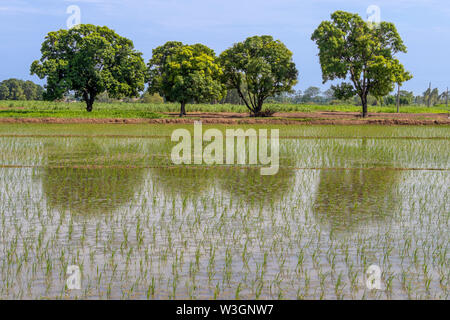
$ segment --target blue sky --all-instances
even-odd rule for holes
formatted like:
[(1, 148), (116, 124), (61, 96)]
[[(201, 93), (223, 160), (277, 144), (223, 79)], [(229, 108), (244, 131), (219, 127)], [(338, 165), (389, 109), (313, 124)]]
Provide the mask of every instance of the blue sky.
[(296, 89), (304, 89), (310, 86), (318, 86), (324, 89), (328, 88), (329, 84), (322, 85), (321, 72), (317, 54), (317, 48), (310, 38), (313, 31), (322, 20), (329, 19), (331, 13), (336, 10), (343, 10), (360, 14), (363, 18), (367, 17), (366, 10), (371, 5), (379, 5), (382, 20), (394, 22), (408, 49), (408, 53), (399, 55), (400, 60), (413, 75), (414, 79), (405, 84), (403, 88), (419, 94), (423, 92), (431, 81), (433, 87), (438, 87), (441, 91), (450, 85), (450, 1), (424, 0), (381, 0), (377, 1), (352, 0), (344, 1), (322, 0), (303, 1), (293, 0), (109, 0), (0, 0), (0, 80), (12, 77), (40, 82), (37, 77), (29, 75), (29, 67), (33, 61), (40, 58), (40, 46), (46, 34), (50, 31), (66, 28), (66, 22), (69, 16), (66, 12), (68, 5), (78, 5), (81, 10), (81, 22), (108, 26), (120, 34), (133, 40), (136, 48), (144, 53), (146, 63), (150, 57), (153, 48), (170, 40), (176, 40), (188, 43), (202, 43), (214, 49), (218, 54), (236, 42), (244, 40), (247, 36), (269, 34), (284, 42), (294, 54), (294, 59), (299, 70), (299, 83)]

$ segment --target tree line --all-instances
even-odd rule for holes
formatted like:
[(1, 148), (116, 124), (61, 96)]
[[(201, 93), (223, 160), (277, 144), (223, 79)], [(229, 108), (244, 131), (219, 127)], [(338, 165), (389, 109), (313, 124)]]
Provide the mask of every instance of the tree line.
[[(321, 91), (320, 87), (311, 86), (304, 91), (298, 90), (291, 93), (284, 93), (280, 95), (269, 98), (268, 102), (274, 103), (297, 104), (312, 104), (325, 105), (348, 104), (361, 105), (361, 102), (356, 95), (350, 98), (343, 100), (336, 99), (334, 91), (331, 87), (324, 91)], [(370, 106), (392, 106), (397, 104), (397, 96), (399, 99), (399, 105), (403, 106), (414, 105), (422, 105), (430, 107), (433, 106), (446, 104), (447, 100), (447, 90), (440, 93), (438, 88), (428, 89), (420, 95), (415, 95), (413, 91), (401, 90), (396, 94), (391, 94), (381, 97), (376, 97), (369, 94), (367, 98), (368, 104)]]
[(43, 98), (44, 88), (41, 86), (36, 84), (31, 81), (25, 81), (17, 79), (12, 78), (0, 82), (0, 100), (42, 100)]
[[(302, 104), (335, 105), (344, 104), (361, 105), (358, 95), (342, 101), (334, 97), (334, 91), (331, 87), (324, 91), (315, 86), (311, 86), (304, 90), (295, 90), (291, 92), (286, 92), (268, 98), (266, 102), (274, 104)], [(43, 100), (44, 87), (29, 81), (25, 81), (12, 78), (0, 82), (0, 100)], [(400, 106), (405, 106), (418, 105), (429, 106), (443, 105), (448, 102), (447, 91), (440, 92), (438, 88), (432, 88), (425, 91), (420, 95), (414, 95), (413, 91), (400, 90), (399, 95), (399, 102)], [(130, 98), (126, 97), (119, 100), (112, 98), (105, 92), (98, 95), (95, 101), (104, 103), (123, 102), (136, 102), (154, 104), (165, 103), (165, 99), (157, 93), (151, 94), (146, 90), (138, 97)], [(368, 106), (394, 106), (397, 102), (397, 94), (391, 94), (380, 98), (377, 98), (371, 95), (368, 96)], [(236, 90), (230, 89), (220, 101), (209, 101), (211, 103), (244, 105), (243, 101), (239, 96)], [(72, 94), (65, 94), (63, 100), (66, 101), (77, 101), (77, 98)]]
[[(185, 44), (173, 40), (154, 49), (151, 60), (146, 65), (141, 53), (135, 49), (132, 41), (119, 35), (109, 28), (86, 24), (70, 29), (48, 33), (41, 47), (42, 57), (31, 65), (31, 73), (48, 80), (42, 97), (47, 100), (60, 99), (69, 92), (85, 102), (87, 111), (92, 111), (94, 103), (98, 97), (105, 93), (111, 98), (135, 97), (148, 85), (149, 98), (159, 94), (166, 101), (180, 103), (180, 116), (186, 115), (186, 105), (190, 103), (217, 102), (230, 97), (236, 98), (247, 107), (253, 116), (264, 116), (263, 104), (269, 99), (293, 93), (293, 88), (298, 82), (298, 72), (293, 60), (293, 53), (281, 42), (268, 35), (250, 37), (233, 45), (218, 56), (213, 50), (202, 44)], [(323, 83), (338, 79), (343, 80), (338, 86), (331, 86), (333, 98), (343, 100), (358, 96), (361, 103), (363, 117), (367, 116), (370, 95), (379, 98), (388, 95), (395, 87), (412, 78), (395, 56), (398, 52), (406, 52), (406, 48), (394, 25), (388, 21), (374, 25), (363, 20), (359, 15), (337, 10), (331, 16), (331, 20), (322, 22), (310, 37), (318, 46)], [(310, 98), (317, 96), (311, 89)]]

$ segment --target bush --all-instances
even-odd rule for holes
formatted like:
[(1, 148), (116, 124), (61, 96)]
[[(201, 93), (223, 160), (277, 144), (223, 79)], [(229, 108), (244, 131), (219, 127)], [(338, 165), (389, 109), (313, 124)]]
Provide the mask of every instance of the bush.
[(144, 103), (159, 104), (164, 103), (164, 99), (158, 94), (156, 93), (152, 95), (149, 93), (147, 92), (143, 94), (141, 98), (141, 102)]

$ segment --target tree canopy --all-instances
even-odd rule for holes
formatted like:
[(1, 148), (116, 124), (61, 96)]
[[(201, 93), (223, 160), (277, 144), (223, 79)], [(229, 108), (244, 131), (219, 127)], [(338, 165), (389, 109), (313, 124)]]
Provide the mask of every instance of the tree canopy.
[(153, 54), (151, 59), (148, 64), (149, 72), (149, 93), (157, 93), (162, 96), (168, 101), (181, 103), (180, 117), (186, 114), (185, 105), (190, 102), (209, 102), (220, 99), (225, 95), (225, 87), (221, 82), (222, 69), (217, 62), (216, 56), (213, 50), (201, 44), (185, 45), (180, 42), (167, 42), (166, 44), (153, 50)]
[(42, 100), (43, 96), (43, 88), (39, 85), (36, 84), (31, 81), (26, 81), (12, 78), (0, 82), (0, 100)]
[(337, 10), (331, 16), (331, 21), (323, 21), (312, 35), (311, 39), (316, 42), (319, 49), (319, 55), (324, 83), (330, 80), (349, 78), (351, 82), (345, 82), (333, 87), (337, 99), (343, 99), (351, 97), (356, 94), (360, 97), (363, 109), (363, 116), (367, 117), (367, 98), (369, 94), (379, 97), (389, 94), (394, 88), (395, 84), (400, 84), (412, 78), (409, 72), (405, 71), (404, 67), (394, 55), (399, 52), (406, 52), (407, 50), (393, 23), (383, 22), (376, 25), (365, 22), (359, 15)]
[(260, 115), (261, 113), (264, 100), (270, 97), (278, 95), (284, 92), (290, 92), (292, 88), (297, 82), (298, 72), (292, 59), (292, 54), (282, 42), (278, 40), (274, 40), (270, 35), (249, 37), (243, 42), (237, 43), (220, 55), (220, 62), (223, 68), (224, 72), (223, 78), (228, 88), (237, 90), (239, 95), (253, 115)]
[(136, 51), (132, 41), (120, 36), (109, 28), (85, 24), (69, 30), (62, 30), (48, 33), (41, 47), (42, 56), (40, 61), (34, 61), (31, 67), (31, 73), (37, 75), (42, 79), (47, 78), (46, 90), (43, 97), (47, 100), (61, 99), (67, 92), (74, 91), (76, 98), (82, 98), (86, 103), (88, 112), (92, 111), (94, 101), (97, 95), (107, 92), (109, 96), (116, 98), (137, 96), (144, 88), (145, 83), (146, 67), (140, 52)]

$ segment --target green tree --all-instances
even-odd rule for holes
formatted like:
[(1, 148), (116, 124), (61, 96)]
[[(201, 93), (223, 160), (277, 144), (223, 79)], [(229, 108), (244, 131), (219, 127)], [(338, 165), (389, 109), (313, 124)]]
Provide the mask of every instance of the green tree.
[(217, 61), (215, 54), (213, 50), (201, 44), (189, 45), (185, 45), (180, 42), (168, 42), (164, 45), (154, 49), (152, 57), (148, 64), (149, 74), (149, 93), (153, 94), (157, 93), (170, 102), (178, 102), (181, 104), (180, 117), (186, 114), (185, 107), (188, 102), (210, 102), (217, 99), (221, 99), (225, 93), (225, 88), (220, 79), (223, 71)]
[(42, 100), (43, 89), (41, 86), (36, 84), (31, 81), (25, 81), (13, 78), (0, 82), (0, 100)]
[[(412, 105), (414, 101), (414, 96), (413, 92), (409, 92), (404, 90), (400, 90), (400, 100), (399, 98), (400, 105)], [(384, 99), (385, 104), (390, 105), (395, 105), (397, 102), (397, 95), (388, 95), (390, 96), (386, 96)]]
[(429, 107), (430, 107), (431, 97), (431, 91), (432, 93), (431, 86), (429, 89), (428, 87), (426, 91), (424, 91), (423, 96), (423, 102)]
[(0, 83), (0, 100), (8, 100), (9, 98), (9, 90), (8, 86), (4, 83)]
[(312, 86), (310, 87), (309, 87), (305, 90), (302, 98), (302, 102), (317, 102), (317, 97), (318, 99), (321, 93), (321, 92), (320, 88)]
[(226, 94), (220, 102), (222, 104), (231, 104), (240, 105), (242, 104), (242, 100), (239, 95), (236, 89), (229, 89)]
[[(292, 59), (292, 54), (282, 42), (278, 40), (274, 40), (271, 36), (266, 35), (264, 36), (256, 36), (248, 38), (243, 42), (237, 43), (232, 47), (223, 52), (220, 56), (220, 62), (224, 70), (224, 82), (229, 89), (236, 89), (239, 95), (252, 114), (256, 116), (261, 115), (262, 107), (265, 99), (279, 95), (284, 92), (291, 92), (292, 88), (297, 82), (298, 72)], [(241, 90), (244, 86), (245, 90)]]
[(449, 96), (448, 91), (444, 91), (441, 95), (440, 94), (438, 99), (439, 103), (444, 103), (448, 102), (448, 97), (449, 99), (448, 94)]
[(146, 71), (146, 67), (140, 52), (136, 51), (132, 41), (120, 36), (109, 28), (85, 24), (69, 30), (62, 30), (48, 33), (41, 49), (42, 56), (40, 61), (34, 61), (31, 67), (31, 73), (37, 75), (42, 79), (47, 77), (47, 83), (44, 98), (48, 100), (62, 99), (65, 94), (72, 90), (77, 98), (82, 98), (86, 103), (88, 112), (92, 111), (95, 99), (99, 94), (107, 92), (110, 97), (117, 98), (137, 96), (144, 88)]
[(158, 94), (157, 93), (153, 94), (148, 93), (150, 92), (145, 92), (141, 97), (141, 99), (140, 99), (142, 103), (155, 104), (160, 104), (164, 103), (164, 99)]
[(433, 106), (439, 103), (439, 92), (438, 88), (434, 88), (431, 92), (431, 105), (433, 105)]
[(329, 102), (333, 100), (334, 96), (334, 90), (331, 88), (328, 89), (323, 92), (323, 95), (325, 102)]
[(5, 100), (27, 100), (27, 98), (24, 91), (23, 85), (24, 81), (16, 79), (12, 78), (14, 79), (9, 79), (2, 82), (2, 84), (7, 88), (1, 90), (5, 93), (3, 93), (5, 96)]
[(22, 87), (27, 100), (42, 100), (43, 92), (43, 88), (39, 85), (36, 84), (31, 81), (22, 81)]
[(435, 105), (439, 103), (440, 97), (438, 88), (431, 89), (431, 87), (429, 87), (423, 94), (423, 102), (429, 107)]
[(311, 39), (316, 42), (319, 49), (319, 55), (324, 83), (330, 80), (350, 78), (351, 83), (346, 82), (334, 87), (336, 98), (345, 99), (357, 94), (361, 100), (364, 118), (368, 113), (368, 105), (367, 98), (369, 94), (378, 97), (386, 95), (393, 91), (395, 84), (400, 84), (412, 78), (409, 72), (405, 71), (403, 66), (394, 55), (399, 52), (407, 52), (406, 48), (393, 23), (383, 22), (376, 26), (365, 22), (359, 15), (337, 10), (331, 16), (332, 21), (323, 21), (312, 35)]
[(292, 93), (292, 102), (298, 104), (296, 103), (301, 103), (302, 101), (303, 96), (302, 93), (303, 93), (302, 90), (297, 90)]

